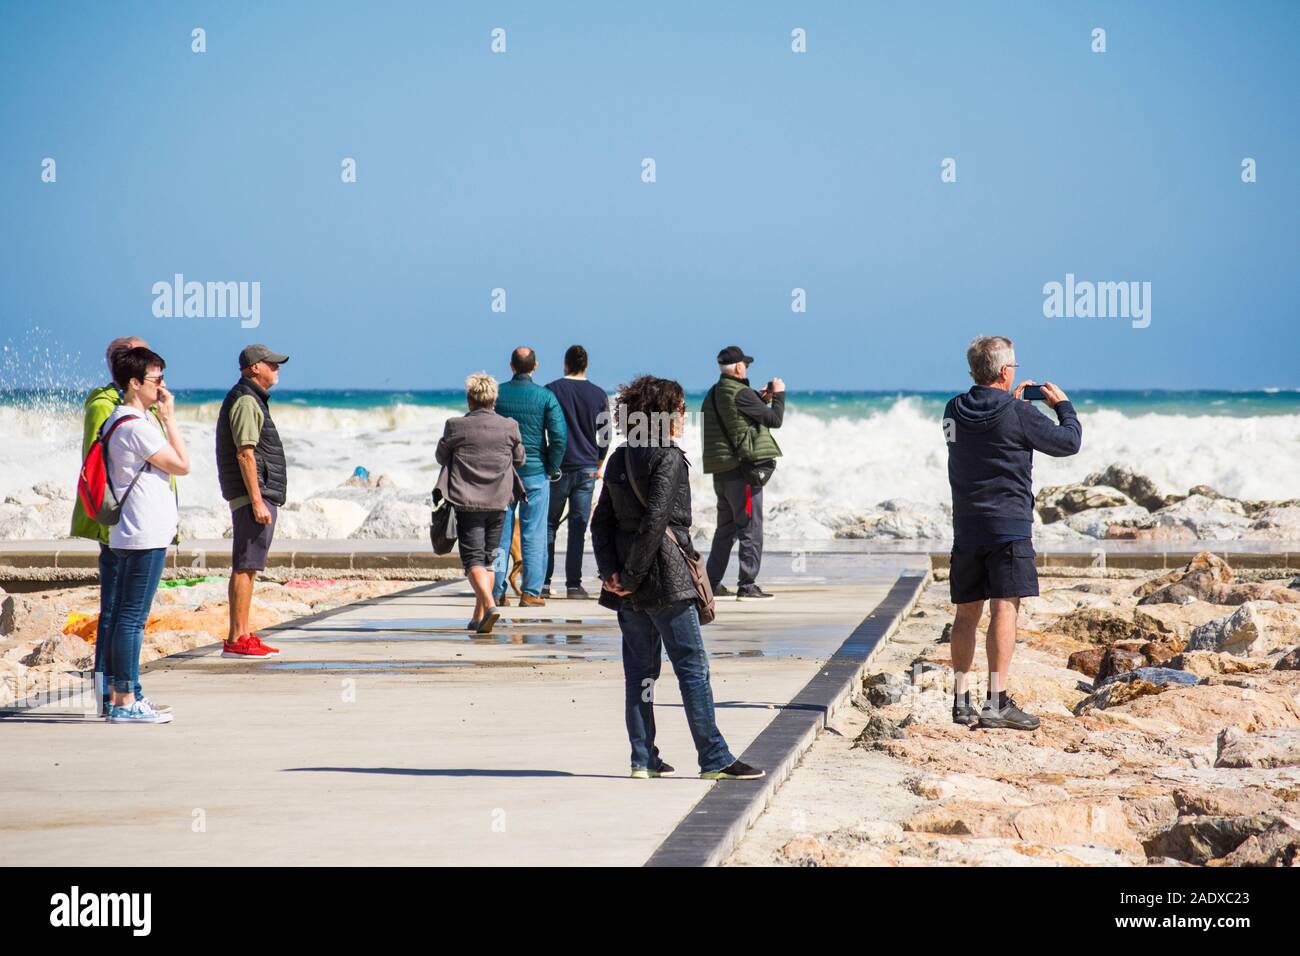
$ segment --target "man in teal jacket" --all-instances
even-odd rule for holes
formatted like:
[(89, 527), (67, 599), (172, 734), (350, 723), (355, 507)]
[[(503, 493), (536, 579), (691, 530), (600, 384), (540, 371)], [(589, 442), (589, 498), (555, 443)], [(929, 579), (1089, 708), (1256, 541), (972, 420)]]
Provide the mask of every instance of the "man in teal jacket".
[(520, 606), (545, 606), (540, 594), (547, 567), (547, 525), (550, 483), (559, 479), (567, 440), (565, 419), (561, 405), (553, 392), (533, 382), (532, 375), (538, 365), (534, 349), (519, 346), (511, 355), (510, 364), (514, 375), (510, 381), (501, 384), (495, 408), (498, 414), (514, 419), (518, 424), (526, 455), (525, 463), (516, 469), (526, 491), (526, 499), (510, 505), (506, 510), (500, 549), (495, 565), (495, 600), (498, 605), (505, 605), (506, 574), (516, 506), (519, 512), (521, 547), (523, 566)]
[[(120, 561), (108, 545), (110, 528), (102, 525), (86, 514), (79, 497), (75, 499), (70, 532), (71, 536), (97, 541), (99, 545), (100, 614), (96, 623), (96, 636), (94, 672), (100, 689), (99, 713), (106, 713), (106, 705), (109, 695), (107, 682), (103, 676), (104, 664), (103, 654), (112, 628), (111, 599)], [(122, 393), (111, 381), (111, 371), (115, 356), (134, 347), (147, 347), (147, 343), (139, 337), (122, 337), (110, 342), (105, 353), (110, 373), (110, 384), (91, 389), (84, 400), (82, 459), (86, 456), (104, 424), (122, 401)], [(138, 681), (133, 689), (136, 699), (145, 699)], [(171, 707), (149, 702), (155, 710), (170, 711)], [(151, 410), (154, 417), (158, 417), (156, 410)]]

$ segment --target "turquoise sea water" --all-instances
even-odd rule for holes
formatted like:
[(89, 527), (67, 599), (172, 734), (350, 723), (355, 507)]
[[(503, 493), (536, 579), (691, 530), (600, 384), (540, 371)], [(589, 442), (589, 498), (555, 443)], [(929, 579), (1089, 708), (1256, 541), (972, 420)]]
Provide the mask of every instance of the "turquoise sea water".
[[(1231, 417), (1300, 414), (1300, 390), (1225, 391), (1221, 390), (1079, 390), (1070, 391), (1070, 399), (1082, 410), (1110, 409), (1125, 415), (1158, 414), (1189, 416), (1197, 415)], [(406, 406), (462, 409), (465, 398), (461, 390), (309, 390), (275, 389), (275, 402), (306, 407), (360, 410)], [(936, 391), (792, 391), (788, 393), (787, 406), (824, 419), (841, 417), (856, 418), (884, 412), (906, 397), (920, 401), (922, 413), (937, 414), (953, 393)], [(0, 405), (55, 408), (64, 405), (79, 405), (83, 396), (79, 389), (0, 389)], [(176, 389), (178, 404), (193, 405), (220, 402), (226, 391), (214, 389)], [(688, 392), (688, 404), (695, 409), (703, 399), (703, 392)]]

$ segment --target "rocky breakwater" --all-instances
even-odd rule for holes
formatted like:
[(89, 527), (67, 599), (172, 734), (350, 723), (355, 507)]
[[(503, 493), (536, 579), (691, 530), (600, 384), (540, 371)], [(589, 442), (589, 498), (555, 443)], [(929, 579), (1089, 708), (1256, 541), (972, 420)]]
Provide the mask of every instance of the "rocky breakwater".
[(1163, 494), (1151, 479), (1124, 465), (1117, 464), (1087, 477), (1082, 483), (1044, 487), (1037, 495), (1035, 539), (1047, 543), (1064, 543), (1103, 539), (1147, 542), (1173, 545), (1194, 541), (1259, 540), (1300, 540), (1300, 500), (1272, 501), (1234, 499), (1204, 485), (1193, 486), (1184, 494)]
[(866, 676), (858, 703), (863, 721), (854, 727), (862, 774), (897, 779), (900, 792), (859, 792), (858, 806), (875, 808), (873, 815), (849, 827), (789, 838), (776, 855), (779, 862), (822, 865), (1033, 864), (1084, 865), (1300, 865), (1300, 583), (1284, 578), (1242, 581), (1222, 557), (1204, 552), (1180, 569), (1139, 579), (1108, 571), (1084, 578), (1043, 578), (1041, 597), (1024, 599), (1009, 691), (1024, 708), (1042, 717), (1035, 732), (965, 728), (951, 723), (951, 660), (946, 627), (952, 610), (943, 583), (930, 588), (894, 642), (916, 645), (906, 665)]

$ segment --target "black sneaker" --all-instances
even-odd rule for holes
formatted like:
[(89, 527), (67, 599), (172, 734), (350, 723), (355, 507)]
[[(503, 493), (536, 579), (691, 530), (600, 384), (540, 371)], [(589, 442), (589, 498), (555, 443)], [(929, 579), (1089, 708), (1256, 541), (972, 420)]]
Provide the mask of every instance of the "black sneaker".
[(629, 776), (635, 779), (645, 779), (663, 777), (671, 777), (676, 773), (675, 768), (665, 762), (661, 762), (657, 770), (652, 770), (645, 768), (633, 768)]
[(765, 777), (765, 771), (757, 769), (737, 760), (729, 766), (717, 771), (700, 773), (700, 779), (717, 780), (750, 780)]
[(773, 599), (776, 595), (762, 591), (756, 584), (740, 586), (736, 593), (737, 599)]
[(720, 583), (713, 587), (712, 591), (715, 597), (728, 596), (732, 595), (734, 593), (723, 584)]
[(1008, 695), (1005, 699), (1005, 705), (999, 707), (992, 698), (986, 699), (978, 721), (980, 728), (1000, 728), (1036, 731), (1040, 725), (1040, 718), (1023, 712)]
[(979, 708), (972, 703), (971, 695), (968, 690), (963, 697), (955, 697), (952, 711), (952, 718), (954, 723), (966, 726), (973, 726), (979, 723), (980, 715)]
[(574, 587), (568, 587), (566, 590), (566, 598), (569, 600), (586, 600), (590, 599), (590, 594), (581, 585)]
[(546, 586), (541, 589), (540, 597), (544, 599), (549, 599), (552, 595), (550, 586)]

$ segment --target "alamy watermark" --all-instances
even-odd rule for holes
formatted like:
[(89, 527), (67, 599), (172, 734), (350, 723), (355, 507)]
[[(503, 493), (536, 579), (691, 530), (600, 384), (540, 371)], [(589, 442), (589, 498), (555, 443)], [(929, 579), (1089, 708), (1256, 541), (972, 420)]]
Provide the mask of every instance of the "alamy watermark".
[(1096, 282), (1076, 279), (1074, 273), (1066, 273), (1065, 282), (1049, 281), (1041, 288), (1044, 296), (1043, 315), (1047, 318), (1118, 318), (1131, 319), (1132, 328), (1147, 328), (1151, 321), (1151, 281), (1110, 281)]
[(260, 281), (240, 281), (210, 282), (186, 281), (183, 274), (177, 273), (171, 282), (164, 280), (155, 282), (152, 287), (154, 298), (152, 309), (153, 315), (160, 318), (240, 318), (241, 328), (257, 328), (260, 324), (260, 306), (261, 290)]

